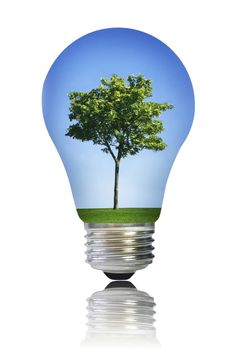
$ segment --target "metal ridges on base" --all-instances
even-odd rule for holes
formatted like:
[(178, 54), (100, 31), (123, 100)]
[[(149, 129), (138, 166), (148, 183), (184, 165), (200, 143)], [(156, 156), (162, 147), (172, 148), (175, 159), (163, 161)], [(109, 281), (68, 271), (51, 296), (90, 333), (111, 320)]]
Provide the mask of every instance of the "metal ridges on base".
[(154, 255), (152, 254), (153, 246), (152, 247), (153, 240), (152, 236), (154, 232), (154, 223), (150, 223), (146, 224), (85, 224), (87, 244), (86, 243), (87, 249), (86, 253), (87, 255), (87, 261), (93, 268), (101, 270), (108, 273), (132, 273), (145, 267), (152, 262)]

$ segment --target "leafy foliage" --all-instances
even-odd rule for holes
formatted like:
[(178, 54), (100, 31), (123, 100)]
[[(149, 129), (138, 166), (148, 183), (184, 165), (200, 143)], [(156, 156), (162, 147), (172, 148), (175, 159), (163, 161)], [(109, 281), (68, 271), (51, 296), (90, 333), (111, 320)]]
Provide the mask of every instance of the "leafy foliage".
[(102, 78), (101, 83), (98, 87), (88, 92), (69, 92), (70, 106), (70, 110), (69, 119), (76, 122), (69, 126), (66, 135), (79, 140), (86, 141), (91, 141), (95, 144), (101, 145), (103, 152), (110, 153), (116, 163), (128, 155), (134, 155), (143, 149), (147, 149), (157, 151), (161, 151), (165, 149), (166, 145), (158, 135), (164, 130), (162, 121), (158, 118), (162, 112), (174, 107), (166, 103), (160, 103), (144, 100), (152, 96), (152, 87), (151, 80), (145, 79), (144, 75), (129, 75), (126, 82), (123, 78), (113, 74), (110, 79)]

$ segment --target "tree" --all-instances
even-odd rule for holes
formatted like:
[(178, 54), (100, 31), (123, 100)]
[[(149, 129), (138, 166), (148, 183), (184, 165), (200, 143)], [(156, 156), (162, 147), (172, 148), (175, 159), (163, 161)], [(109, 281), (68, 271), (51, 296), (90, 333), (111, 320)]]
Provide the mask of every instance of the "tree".
[(145, 99), (152, 96), (152, 87), (151, 80), (145, 79), (144, 75), (129, 75), (126, 82), (123, 78), (113, 74), (110, 79), (102, 78), (101, 83), (98, 87), (88, 92), (70, 92), (69, 97), (70, 101), (69, 116), (70, 121), (75, 121), (75, 123), (69, 126), (66, 135), (82, 141), (91, 141), (95, 144), (102, 146), (102, 151), (111, 155), (115, 163), (114, 200), (113, 210), (118, 208), (118, 187), (120, 160), (130, 155), (134, 155), (144, 149), (157, 151), (161, 151), (165, 149), (166, 145), (158, 135), (164, 130), (162, 121), (158, 119), (162, 112), (174, 107), (166, 103), (160, 103), (149, 101), (145, 101)]

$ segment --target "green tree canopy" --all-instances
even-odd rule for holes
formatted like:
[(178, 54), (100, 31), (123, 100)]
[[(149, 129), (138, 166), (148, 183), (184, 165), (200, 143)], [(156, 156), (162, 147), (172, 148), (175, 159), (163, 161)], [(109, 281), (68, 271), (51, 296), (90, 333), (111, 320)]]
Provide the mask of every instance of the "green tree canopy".
[(115, 162), (114, 210), (118, 207), (118, 181), (120, 160), (129, 155), (134, 155), (144, 149), (157, 151), (161, 151), (165, 149), (166, 145), (162, 139), (158, 135), (164, 130), (162, 121), (158, 118), (162, 112), (174, 107), (167, 103), (160, 103), (144, 100), (152, 96), (152, 85), (151, 80), (147, 79), (142, 75), (135, 76), (130, 74), (126, 81), (117, 75), (113, 74), (110, 79), (102, 78), (101, 83), (98, 87), (88, 92), (69, 92), (70, 106), (69, 120), (76, 122), (69, 126), (66, 135), (82, 141), (89, 141), (102, 146), (102, 151), (110, 154)]

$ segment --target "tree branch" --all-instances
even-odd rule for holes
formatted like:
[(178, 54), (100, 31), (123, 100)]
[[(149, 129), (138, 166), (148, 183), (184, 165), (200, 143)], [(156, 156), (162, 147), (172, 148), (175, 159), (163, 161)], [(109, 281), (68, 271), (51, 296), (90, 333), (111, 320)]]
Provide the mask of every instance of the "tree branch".
[(113, 152), (108, 142), (106, 141), (105, 140), (105, 145), (108, 149), (108, 150), (115, 162), (117, 161), (116, 157)]

